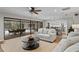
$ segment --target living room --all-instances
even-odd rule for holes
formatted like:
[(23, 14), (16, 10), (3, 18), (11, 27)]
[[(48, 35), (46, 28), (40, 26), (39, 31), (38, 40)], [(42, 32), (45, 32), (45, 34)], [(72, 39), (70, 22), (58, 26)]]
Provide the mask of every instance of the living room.
[[(75, 51), (79, 51), (77, 47), (76, 46), (78, 46), (79, 39), (78, 35), (79, 37), (79, 20), (78, 22), (79, 16), (79, 12), (78, 14), (79, 8), (77, 7), (0, 7), (0, 37), (1, 53), (2, 51), (5, 52), (60, 52)], [(35, 40), (36, 45), (32, 48), (27, 48), (27, 44), (30, 37)], [(71, 43), (70, 41), (72, 39), (73, 39)], [(75, 47), (75, 48), (72, 46), (76, 45)], [(69, 40), (67, 40), (68, 38)], [(77, 40), (74, 40), (75, 39)]]

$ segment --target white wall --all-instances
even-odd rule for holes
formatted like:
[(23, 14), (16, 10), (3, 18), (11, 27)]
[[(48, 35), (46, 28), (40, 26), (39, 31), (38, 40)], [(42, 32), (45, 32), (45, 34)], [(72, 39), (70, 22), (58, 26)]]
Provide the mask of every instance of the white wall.
[(64, 19), (67, 20), (67, 27), (70, 28), (68, 27), (72, 26), (72, 24), (79, 24), (79, 16), (75, 16), (73, 15), (72, 17), (66, 18)]
[(75, 24), (79, 24), (79, 16), (75, 16), (73, 17), (74, 23)]
[(0, 16), (0, 41), (3, 41), (4, 39), (4, 20), (2, 16)]

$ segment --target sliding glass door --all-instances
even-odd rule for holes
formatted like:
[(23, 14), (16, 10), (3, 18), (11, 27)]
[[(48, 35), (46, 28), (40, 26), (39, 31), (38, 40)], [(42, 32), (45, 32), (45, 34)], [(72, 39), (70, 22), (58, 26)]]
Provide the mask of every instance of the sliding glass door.
[(21, 29), (21, 21), (16, 19), (6, 18), (4, 18), (4, 35), (5, 39), (9, 39), (13, 38), (18, 37), (20, 36), (20, 32), (19, 29)]
[(5, 40), (8, 39), (10, 39), (18, 37), (27, 35), (32, 34), (34, 34), (37, 30), (38, 32), (38, 29), (43, 27), (43, 23), (39, 21), (33, 21), (24, 19), (20, 19), (14, 18), (4, 17), (4, 36)]

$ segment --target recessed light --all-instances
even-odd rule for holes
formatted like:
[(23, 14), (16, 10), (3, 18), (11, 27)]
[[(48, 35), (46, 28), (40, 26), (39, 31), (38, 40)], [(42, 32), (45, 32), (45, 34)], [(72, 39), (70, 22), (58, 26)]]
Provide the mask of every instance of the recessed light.
[(54, 12), (57, 12), (56, 8), (55, 10), (54, 8)]

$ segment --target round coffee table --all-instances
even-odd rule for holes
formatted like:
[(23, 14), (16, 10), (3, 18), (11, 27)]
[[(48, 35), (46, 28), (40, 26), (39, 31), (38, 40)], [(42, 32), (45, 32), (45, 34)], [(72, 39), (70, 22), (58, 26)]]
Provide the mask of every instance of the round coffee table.
[[(22, 48), (25, 50), (33, 50), (38, 48), (39, 46), (39, 42), (38, 44), (39, 38), (37, 37), (33, 37), (33, 38), (36, 42), (35, 41), (35, 45), (31, 46), (27, 47), (29, 46), (25, 47)], [(29, 43), (27, 42), (23, 42), (27, 45), (26, 43)]]
[(25, 50), (33, 50), (38, 48), (39, 47), (39, 43), (38, 42), (35, 46), (31, 47), (23, 48)]

